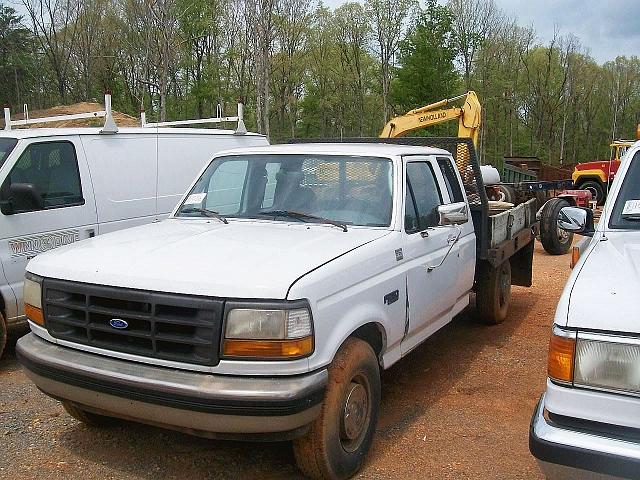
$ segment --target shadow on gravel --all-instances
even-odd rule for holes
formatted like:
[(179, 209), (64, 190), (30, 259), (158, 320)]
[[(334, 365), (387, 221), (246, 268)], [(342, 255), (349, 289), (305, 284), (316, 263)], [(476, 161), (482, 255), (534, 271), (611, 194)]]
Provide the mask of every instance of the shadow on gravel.
[[(59, 446), (75, 457), (100, 467), (99, 472), (147, 479), (196, 478), (225, 479), (248, 478), (273, 479), (303, 479), (296, 467), (290, 443), (249, 443), (209, 440), (138, 424), (117, 421), (113, 427), (97, 430), (81, 425), (70, 419), (71, 424), (58, 434)], [(528, 294), (527, 290), (515, 290), (509, 316), (501, 326), (487, 326), (480, 324), (464, 313), (391, 368), (382, 374), (383, 394), (381, 414), (371, 456), (368, 463), (374, 463), (376, 457), (384, 452), (386, 442), (402, 437), (405, 431), (437, 401), (456, 387), (458, 379), (465, 373), (473, 359), (486, 347), (502, 348), (536, 303), (536, 297)], [(483, 386), (469, 385), (470, 394)]]

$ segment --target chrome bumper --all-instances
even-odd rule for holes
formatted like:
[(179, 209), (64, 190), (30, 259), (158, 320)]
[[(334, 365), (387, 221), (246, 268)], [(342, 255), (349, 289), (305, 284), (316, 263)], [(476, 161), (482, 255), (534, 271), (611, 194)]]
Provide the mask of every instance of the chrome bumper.
[(45, 393), (57, 399), (77, 404), (88, 411), (207, 436), (221, 436), (213, 434), (262, 434), (293, 433), (312, 422), (319, 414), (329, 373), (324, 370), (301, 376), (277, 377), (244, 377), (192, 372), (136, 363), (97, 355), (59, 346), (43, 340), (32, 333), (20, 339), (16, 347), (17, 357), (31, 380)]
[(545, 398), (543, 394), (534, 412), (529, 433), (529, 447), (532, 454), (538, 461), (541, 469), (548, 479), (599, 479), (640, 478), (640, 445), (637, 441), (604, 436), (596, 433), (565, 428), (554, 423), (545, 417)]

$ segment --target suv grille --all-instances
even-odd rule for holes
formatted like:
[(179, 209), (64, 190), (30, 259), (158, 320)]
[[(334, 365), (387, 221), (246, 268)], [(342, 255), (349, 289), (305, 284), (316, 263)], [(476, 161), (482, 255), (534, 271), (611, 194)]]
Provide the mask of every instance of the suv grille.
[(224, 303), (221, 299), (151, 292), (45, 279), (43, 286), (44, 312), (47, 330), (55, 338), (114, 351), (161, 359), (211, 366), (217, 365), (219, 361), (219, 345)]

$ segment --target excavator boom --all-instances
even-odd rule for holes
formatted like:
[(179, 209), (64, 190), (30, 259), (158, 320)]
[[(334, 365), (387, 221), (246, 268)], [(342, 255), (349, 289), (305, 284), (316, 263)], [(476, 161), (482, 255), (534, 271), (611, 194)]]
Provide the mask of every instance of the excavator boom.
[[(470, 91), (463, 95), (439, 101), (426, 106), (411, 110), (405, 114), (394, 118), (387, 123), (380, 134), (380, 138), (393, 138), (403, 136), (413, 131), (425, 128), (434, 125), (457, 119), (459, 124), (458, 131), (458, 136), (464, 138), (471, 138), (477, 148), (481, 118), (481, 108), (480, 103), (475, 92)], [(464, 105), (460, 107), (444, 108), (443, 107), (464, 98)]]

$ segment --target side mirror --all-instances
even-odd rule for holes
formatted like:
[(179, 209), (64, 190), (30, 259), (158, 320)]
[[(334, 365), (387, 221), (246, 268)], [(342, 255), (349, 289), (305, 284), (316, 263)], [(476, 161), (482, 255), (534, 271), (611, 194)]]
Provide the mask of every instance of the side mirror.
[[(37, 186), (29, 183), (17, 183), (9, 185), (8, 194), (4, 193), (0, 202), (0, 211), (6, 215), (11, 215), (17, 213), (41, 210), (44, 209), (44, 200)], [(5, 193), (7, 191), (3, 189)]]
[(464, 202), (459, 202), (445, 205), (442, 205), (437, 208), (438, 215), (439, 217), (438, 226), (446, 226), (457, 225), (467, 223), (469, 219), (468, 208), (467, 204)]
[(557, 222), (558, 228), (570, 233), (575, 233), (591, 237), (595, 231), (593, 213), (592, 209), (577, 207), (564, 207), (559, 211)]

